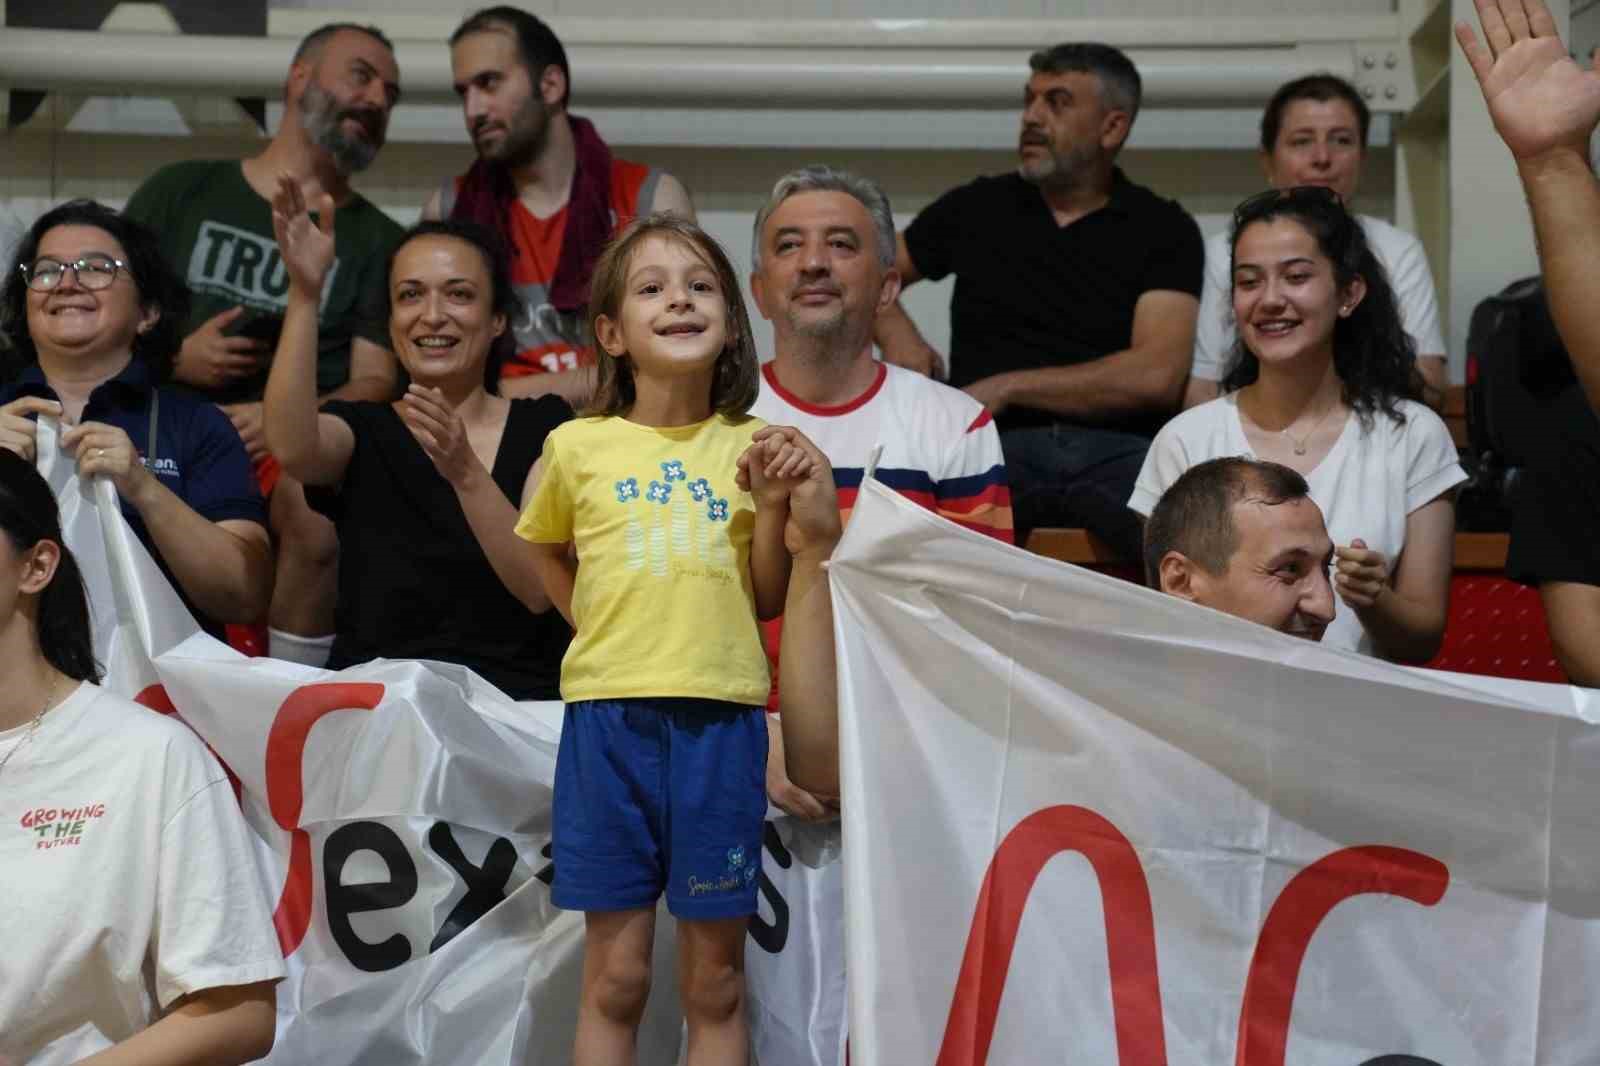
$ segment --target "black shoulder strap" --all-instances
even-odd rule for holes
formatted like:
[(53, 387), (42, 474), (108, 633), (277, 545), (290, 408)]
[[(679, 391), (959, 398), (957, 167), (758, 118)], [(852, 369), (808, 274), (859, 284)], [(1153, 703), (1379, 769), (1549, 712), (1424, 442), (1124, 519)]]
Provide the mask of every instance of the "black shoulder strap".
[(159, 386), (151, 389), (150, 419), (146, 455), (146, 464), (151, 473), (155, 473), (158, 454), (158, 428), (160, 397), (161, 393)]

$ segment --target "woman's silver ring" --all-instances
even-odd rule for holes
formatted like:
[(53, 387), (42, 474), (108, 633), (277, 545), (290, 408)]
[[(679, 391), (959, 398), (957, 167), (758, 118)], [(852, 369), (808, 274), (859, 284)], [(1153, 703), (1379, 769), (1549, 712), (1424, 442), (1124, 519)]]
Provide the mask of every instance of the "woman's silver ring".
[(98, 458), (103, 457), (105, 453), (105, 448), (97, 448), (95, 451), (95, 457)]

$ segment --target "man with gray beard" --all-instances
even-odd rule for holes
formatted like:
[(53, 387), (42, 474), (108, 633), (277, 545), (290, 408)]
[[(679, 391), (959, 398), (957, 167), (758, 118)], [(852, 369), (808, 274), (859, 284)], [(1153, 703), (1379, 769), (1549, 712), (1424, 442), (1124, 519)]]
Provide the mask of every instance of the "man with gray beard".
[(282, 477), (264, 442), (260, 401), (290, 284), (273, 234), (271, 200), (281, 174), (297, 180), (308, 203), (329, 194), (337, 208), (336, 259), (323, 294), (319, 319), (318, 388), (324, 399), (387, 400), (397, 387), (397, 365), (389, 343), (386, 311), (387, 261), (402, 232), (396, 223), (350, 187), (351, 175), (369, 166), (384, 143), (389, 115), (400, 94), (397, 65), (389, 40), (376, 28), (343, 23), (323, 26), (303, 38), (288, 69), (281, 126), (261, 154), (243, 160), (191, 161), (166, 166), (146, 180), (129, 201), (125, 212), (159, 233), (164, 255), (184, 277), (194, 301), (172, 375), (218, 403), (241, 435), (264, 493), (270, 494), (269, 523), (278, 547), (275, 589), (269, 616), (271, 654), (317, 665), (332, 642), (338, 544), (331, 523), (309, 509), (299, 484)]
[[(1016, 172), (974, 180), (947, 193), (921, 212), (899, 238), (894, 264), (903, 284), (955, 274), (948, 380), (983, 404), (999, 425), (1014, 493), (1019, 538), (1036, 526), (1085, 526), (1135, 560), (1140, 547), (1139, 520), (1125, 505), (1153, 433), (1178, 407), (1190, 363), (1203, 267), (1203, 243), (1196, 223), (1179, 205), (1129, 181), (1115, 163), (1137, 116), (1142, 89), (1139, 72), (1122, 52), (1104, 44), (1071, 43), (1035, 52), (1023, 95)], [(875, 336), (888, 361), (925, 373), (940, 373), (944, 362), (895, 301), (878, 318)]]

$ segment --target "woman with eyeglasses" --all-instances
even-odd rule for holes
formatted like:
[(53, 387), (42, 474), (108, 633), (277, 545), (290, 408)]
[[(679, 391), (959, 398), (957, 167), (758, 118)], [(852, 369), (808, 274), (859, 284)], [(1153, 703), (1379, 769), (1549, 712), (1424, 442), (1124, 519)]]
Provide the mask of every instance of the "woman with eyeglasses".
[[(1326, 72), (1289, 81), (1275, 92), (1262, 115), (1259, 157), (1268, 185), (1277, 189), (1317, 185), (1334, 190), (1348, 206), (1355, 201), (1372, 118), (1365, 102), (1352, 84)], [(1437, 410), (1441, 407), (1446, 383), (1445, 347), (1434, 285), (1424, 248), (1414, 235), (1371, 215), (1356, 215), (1369, 245), (1389, 276), (1401, 321), (1415, 347), (1417, 365), (1424, 382), (1424, 400)], [(1226, 233), (1218, 233), (1206, 241), (1206, 265), (1190, 381), (1185, 396), (1185, 408), (1216, 397), (1236, 335), (1230, 311), (1230, 247)]]
[(103, 475), (114, 483), (129, 523), (203, 626), (218, 635), (224, 623), (257, 621), (265, 612), (271, 589), (271, 556), (263, 506), (239, 435), (222, 411), (182, 390), (166, 387), (189, 293), (162, 257), (155, 236), (141, 225), (95, 202), (80, 200), (64, 204), (42, 215), (23, 239), (0, 290), (0, 328), (10, 340), (21, 372), (0, 386), (0, 445), (33, 462), (39, 415), (57, 416), (64, 431), (61, 442), (82, 476)]
[[(1330, 188), (1301, 187), (1253, 196), (1235, 210), (1231, 232), (1232, 305), (1240, 333), (1221, 383), (1222, 397), (1186, 411), (1167, 424), (1153, 441), (1129, 505), (1146, 518), (1163, 493), (1187, 468), (1209, 459), (1242, 454), (1287, 465), (1306, 477), (1333, 540), (1339, 610), (1322, 643), (1410, 663), (1430, 660), (1437, 653), (1445, 627), (1453, 553), (1455, 487), (1467, 479), (1442, 419), (1418, 401), (1421, 389), (1413, 343), (1400, 322), (1393, 290), (1359, 223)], [(1299, 572), (1258, 574), (1262, 582), (1299, 580)]]
[(271, 1048), (275, 1026), (274, 984), (286, 972), (266, 893), (255, 868), (245, 825), (226, 775), (199, 739), (182, 724), (99, 689), (83, 585), (72, 553), (63, 546), (56, 503), (43, 477), (24, 458), (0, 449), (0, 755), (0, 863), (7, 895), (0, 913), (0, 1062), (17, 1066), (231, 1064), (259, 1059)]

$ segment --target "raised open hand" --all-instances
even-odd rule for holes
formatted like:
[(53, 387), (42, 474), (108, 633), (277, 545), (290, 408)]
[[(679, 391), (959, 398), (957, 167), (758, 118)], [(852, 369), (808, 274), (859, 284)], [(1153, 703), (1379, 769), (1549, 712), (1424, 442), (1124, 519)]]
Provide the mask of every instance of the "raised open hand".
[(1484, 40), (1465, 21), (1456, 23), (1455, 34), (1482, 90), (1494, 126), (1518, 161), (1532, 160), (1553, 150), (1570, 149), (1587, 160), (1590, 135), (1600, 121), (1600, 72), (1580, 66), (1569, 55), (1556, 30), (1555, 23), (1543, 0), (1475, 0)]
[(273, 198), (273, 222), (275, 237), (292, 285), (297, 290), (314, 298), (320, 297), (323, 282), (335, 259), (334, 226), (335, 209), (331, 195), (321, 194), (315, 207), (318, 218), (314, 221), (300, 185), (288, 175), (280, 174), (277, 191)]

